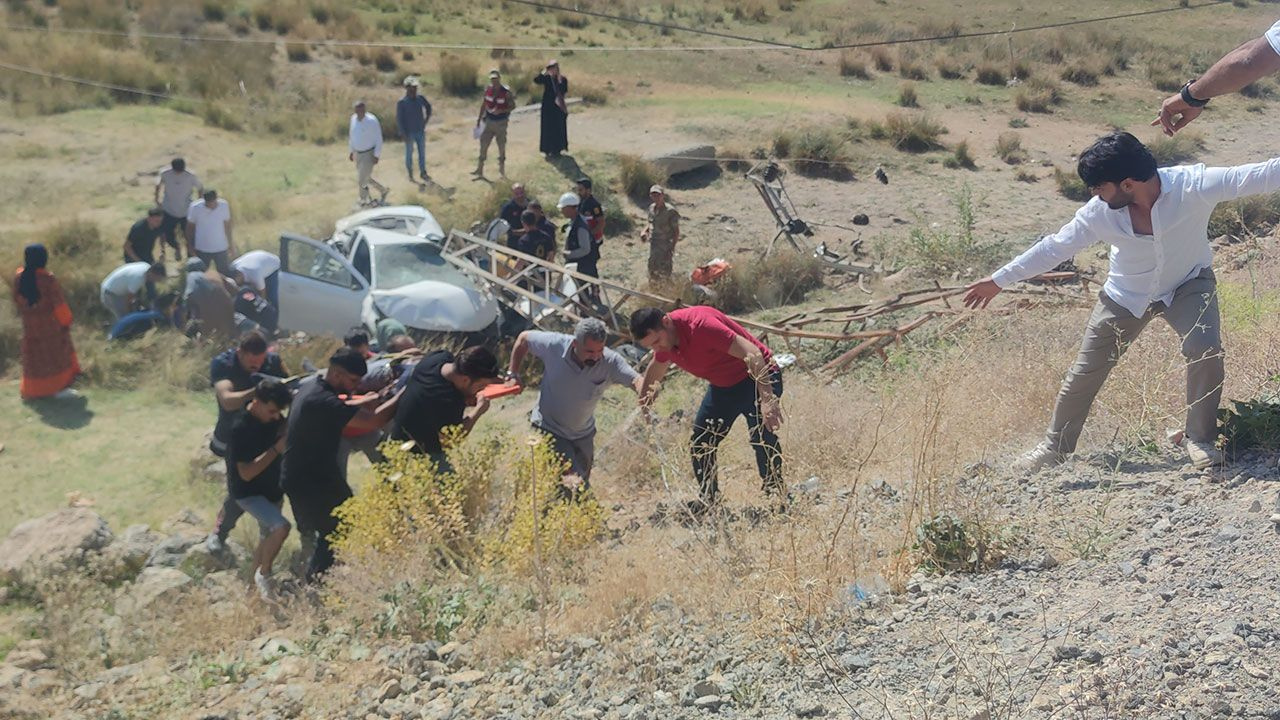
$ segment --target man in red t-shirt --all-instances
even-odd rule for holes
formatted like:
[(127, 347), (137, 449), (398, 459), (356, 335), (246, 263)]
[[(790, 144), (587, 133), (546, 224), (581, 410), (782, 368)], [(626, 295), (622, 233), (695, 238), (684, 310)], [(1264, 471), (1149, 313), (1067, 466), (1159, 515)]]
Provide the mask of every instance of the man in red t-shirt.
[(641, 406), (648, 407), (656, 396), (657, 385), (672, 363), (710, 383), (694, 421), (691, 450), (693, 469), (700, 486), (700, 498), (690, 503), (690, 510), (696, 517), (706, 513), (718, 496), (716, 449), (740, 414), (745, 417), (766, 494), (776, 493), (785, 508), (781, 448), (776, 432), (783, 420), (779, 400), (783, 390), (781, 376), (768, 347), (715, 307), (693, 306), (666, 313), (656, 307), (637, 310), (630, 318), (630, 332), (635, 340), (655, 354), (644, 375), (640, 396)]
[(495, 69), (489, 72), (490, 83), (485, 89), (477, 121), (478, 137), (480, 143), (478, 163), (473, 175), (477, 177), (483, 177), (483, 170), (489, 146), (493, 140), (497, 140), (499, 170), (500, 176), (505, 178), (505, 164), (508, 120), (510, 113), (514, 108), (515, 99), (509, 88), (502, 83), (499, 71)]

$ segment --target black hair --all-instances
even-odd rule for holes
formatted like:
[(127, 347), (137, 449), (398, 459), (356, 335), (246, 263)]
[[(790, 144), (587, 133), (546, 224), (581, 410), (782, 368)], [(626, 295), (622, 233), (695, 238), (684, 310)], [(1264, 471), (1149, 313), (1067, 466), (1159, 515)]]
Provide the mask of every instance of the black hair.
[(254, 389), (254, 399), (259, 402), (269, 403), (285, 410), (290, 406), (292, 399), (292, 393), (284, 383), (277, 379), (268, 378), (260, 381)]
[(629, 320), (629, 327), (632, 338), (638, 341), (654, 331), (659, 330), (666, 315), (664, 311), (656, 307), (640, 308), (633, 312)]
[(163, 262), (158, 262), (151, 265), (148, 269), (148, 273), (162, 277), (167, 277), (167, 270)]
[(148, 217), (156, 217), (161, 216), (164, 214), (162, 209), (159, 207), (151, 207), (147, 213)]
[(491, 351), (483, 346), (471, 346), (464, 349), (458, 353), (455, 359), (455, 366), (460, 374), (471, 379), (488, 379), (497, 378), (501, 375), (497, 359)]
[(253, 330), (244, 334), (241, 339), (239, 345), (239, 349), (247, 353), (254, 355), (258, 355), (267, 352), (268, 346), (266, 338), (260, 331)]
[(207, 201), (213, 199), (217, 198), (218, 194), (216, 190), (212, 189), (206, 189), (202, 195), (203, 199)]
[(368, 333), (363, 328), (353, 328), (343, 337), (344, 344), (348, 347), (353, 347), (368, 346), (370, 342)]
[(336, 367), (358, 377), (363, 377), (367, 372), (367, 364), (363, 355), (352, 348), (344, 346), (336, 350), (329, 358), (329, 366)]
[(1104, 183), (1119, 183), (1127, 179), (1133, 179), (1142, 182), (1149, 180), (1156, 174), (1157, 162), (1147, 147), (1129, 132), (1117, 131), (1102, 137), (1096, 141), (1080, 155), (1077, 168), (1078, 175), (1087, 187), (1096, 187)]
[(536, 223), (538, 218), (536, 213), (530, 210), (526, 210), (521, 213), (520, 219), (523, 224), (528, 225), (532, 225)]
[(577, 179), (576, 184), (584, 187), (588, 189), (588, 190), (592, 189), (592, 182), (590, 178), (584, 176)]
[(185, 171), (185, 160), (182, 158), (176, 158), (172, 160), (171, 165), (172, 169), (179, 172)]

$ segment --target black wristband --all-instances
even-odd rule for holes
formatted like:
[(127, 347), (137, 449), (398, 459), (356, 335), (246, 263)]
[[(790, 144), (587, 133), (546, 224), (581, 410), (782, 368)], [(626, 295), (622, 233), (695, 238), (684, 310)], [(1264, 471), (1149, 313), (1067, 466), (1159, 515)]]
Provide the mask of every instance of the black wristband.
[(1180, 89), (1180, 96), (1187, 105), (1198, 108), (1203, 107), (1208, 104), (1209, 99), (1199, 99), (1192, 96), (1189, 89), (1191, 85), (1196, 80), (1194, 79), (1186, 82)]

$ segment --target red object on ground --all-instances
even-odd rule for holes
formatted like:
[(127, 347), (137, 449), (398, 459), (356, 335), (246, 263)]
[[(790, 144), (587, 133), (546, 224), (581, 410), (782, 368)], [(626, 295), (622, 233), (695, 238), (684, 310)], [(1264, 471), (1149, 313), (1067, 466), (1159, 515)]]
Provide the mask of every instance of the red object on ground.
[(699, 266), (692, 271), (690, 277), (695, 284), (706, 285), (716, 280), (730, 270), (732, 266), (726, 261), (720, 259), (716, 259), (704, 265)]
[(509, 385), (505, 384), (492, 384), (483, 389), (480, 394), (491, 400), (498, 398), (514, 395), (521, 393), (523, 388), (519, 384)]

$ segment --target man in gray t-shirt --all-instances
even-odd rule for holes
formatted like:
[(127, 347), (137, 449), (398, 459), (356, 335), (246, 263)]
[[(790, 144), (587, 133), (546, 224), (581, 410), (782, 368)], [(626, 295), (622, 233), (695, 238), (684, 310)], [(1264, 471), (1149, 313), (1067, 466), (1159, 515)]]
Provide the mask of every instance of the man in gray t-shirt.
[(595, 407), (610, 384), (629, 385), (638, 393), (642, 379), (617, 352), (605, 347), (608, 331), (602, 321), (588, 317), (577, 324), (574, 335), (537, 331), (524, 331), (517, 339), (511, 353), (509, 381), (517, 379), (525, 356), (531, 353), (543, 362), (544, 372), (537, 404), (530, 415), (532, 424), (552, 438), (554, 449), (568, 460), (572, 472), (582, 479), (581, 490), (586, 488), (594, 461)]

